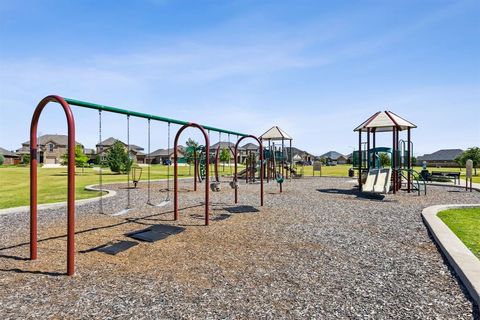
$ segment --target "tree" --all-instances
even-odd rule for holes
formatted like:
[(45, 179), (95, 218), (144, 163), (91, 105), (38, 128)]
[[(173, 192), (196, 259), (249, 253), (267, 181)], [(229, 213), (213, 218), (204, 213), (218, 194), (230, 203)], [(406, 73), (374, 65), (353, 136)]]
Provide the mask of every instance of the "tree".
[(194, 158), (194, 154), (196, 151), (199, 145), (200, 144), (196, 141), (190, 138), (186, 141), (186, 145), (187, 147), (185, 151), (185, 155), (186, 161), (189, 165), (189, 175), (191, 175), (191, 165), (193, 164)]
[(96, 165), (100, 165), (104, 164), (101, 162), (103, 162), (100, 155), (97, 154), (94, 159), (93, 162)]
[(380, 166), (383, 167), (389, 167), (391, 164), (391, 160), (388, 154), (386, 153), (379, 153)]
[(415, 166), (417, 163), (417, 158), (414, 156), (411, 157), (411, 162), (412, 166)]
[(477, 168), (480, 162), (480, 148), (478, 147), (473, 147), (469, 148), (465, 151), (458, 157), (454, 160), (461, 166), (464, 167), (466, 164), (467, 160), (471, 159), (473, 161), (474, 173), (476, 176), (477, 174)]
[(223, 166), (223, 172), (225, 169), (225, 164), (226, 162), (230, 162), (231, 158), (231, 154), (229, 149), (227, 148), (223, 148), (220, 153), (219, 157), (221, 162), (222, 162)]
[(0, 154), (0, 166), (3, 165), (5, 159), (3, 155)]
[(108, 151), (106, 158), (106, 162), (112, 172), (119, 173), (128, 173), (134, 161), (129, 157), (129, 154), (125, 147), (123, 143), (117, 140)]
[[(83, 167), (88, 163), (89, 157), (85, 155), (81, 146), (79, 145), (78, 144), (75, 148), (75, 166), (84, 168)], [(68, 163), (68, 152), (61, 156), (61, 164), (63, 165), (67, 165)]]

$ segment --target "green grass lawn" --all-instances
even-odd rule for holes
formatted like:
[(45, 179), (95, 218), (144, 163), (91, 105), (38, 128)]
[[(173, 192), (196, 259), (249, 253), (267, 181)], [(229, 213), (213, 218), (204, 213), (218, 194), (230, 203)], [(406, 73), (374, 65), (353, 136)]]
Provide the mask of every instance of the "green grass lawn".
[[(4, 167), (0, 166), (0, 209), (21, 206), (29, 205), (29, 167), (18, 167), (12, 166)], [(38, 167), (38, 204), (66, 201), (67, 191), (67, 168), (44, 168)], [(76, 199), (84, 199), (99, 196), (99, 192), (88, 191), (84, 190), (85, 186), (99, 183), (99, 172), (91, 168), (77, 168), (76, 183)], [(128, 177), (124, 174), (115, 174), (109, 171), (103, 172), (103, 183), (118, 182), (126, 182)], [(152, 165), (151, 170), (151, 179), (159, 179), (167, 177), (167, 166), (159, 165)], [(189, 167), (179, 166), (179, 177), (189, 177)], [(230, 168), (220, 166), (219, 170), (221, 175), (230, 175)], [(147, 168), (143, 167), (141, 180), (147, 180)], [(171, 178), (173, 179), (173, 165), (170, 169)], [(193, 167), (191, 172), (193, 175)]]
[[(322, 166), (322, 176), (339, 176), (348, 177), (348, 170), (352, 165), (338, 165), (336, 166)], [(455, 172), (462, 172), (461, 178), (465, 179), (465, 170), (461, 171), (459, 168), (427, 168), (430, 172), (434, 171)], [(313, 176), (313, 166), (304, 166), (304, 176)], [(480, 183), (480, 175), (478, 175), (473, 177), (473, 183)], [(413, 167), (418, 172), (422, 171), (422, 167)], [(316, 171), (315, 174), (317, 176), (320, 174)]]
[[(322, 176), (340, 176), (347, 177), (348, 175), (348, 171), (351, 166), (352, 165), (338, 165), (336, 166), (322, 166)], [(312, 176), (313, 174), (313, 166), (305, 166), (304, 169), (304, 175), (307, 176)], [(315, 171), (315, 176), (319, 176), (319, 171)]]
[(451, 229), (472, 252), (480, 259), (480, 208), (464, 208), (462, 209), (454, 209), (443, 211), (438, 213), (438, 217)]
[[(28, 205), (29, 203), (29, 167), (7, 166), (0, 166), (0, 209)], [(66, 190), (67, 172), (66, 168), (58, 168), (52, 169), (38, 167), (39, 183), (38, 182), (39, 197), (39, 204), (66, 201)], [(77, 169), (76, 183), (76, 199), (84, 199), (99, 196), (98, 192), (86, 191), (84, 187), (91, 184), (98, 184), (99, 172), (87, 167), (82, 173), (82, 169)], [(348, 176), (348, 170), (352, 165), (339, 165), (335, 166), (322, 166), (322, 176), (337, 176), (344, 177)], [(151, 179), (167, 178), (167, 166), (159, 165), (153, 165), (151, 168)], [(104, 172), (103, 179), (104, 183), (115, 182), (126, 182), (127, 178), (126, 175), (114, 174), (110, 172)], [(179, 170), (180, 177), (185, 177), (189, 176), (189, 167), (181, 167), (180, 165)], [(229, 166), (224, 167), (220, 164), (220, 174), (229, 176), (231, 171)], [(306, 166), (304, 169), (304, 176), (313, 176), (313, 166)], [(147, 180), (147, 168), (143, 167), (142, 180)], [(461, 171), (455, 168), (441, 168), (432, 170), (457, 171)], [(474, 182), (480, 183), (480, 176), (475, 176)], [(171, 174), (173, 175), (173, 167), (170, 167)], [(243, 169), (243, 166), (239, 165), (239, 170)], [(417, 167), (416, 170), (420, 171), (421, 167)], [(213, 165), (211, 171), (213, 176)]]

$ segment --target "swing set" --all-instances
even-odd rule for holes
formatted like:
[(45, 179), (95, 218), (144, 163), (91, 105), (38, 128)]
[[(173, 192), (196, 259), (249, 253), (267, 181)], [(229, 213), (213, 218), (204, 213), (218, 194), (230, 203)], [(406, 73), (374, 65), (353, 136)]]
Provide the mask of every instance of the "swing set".
[[(30, 132), (30, 154), (31, 158), (30, 167), (30, 260), (36, 260), (38, 250), (37, 213), (38, 193), (37, 186), (38, 182), (37, 173), (38, 160), (37, 155), (37, 133), (39, 118), (45, 106), (51, 102), (60, 104), (65, 113), (68, 127), (68, 145), (67, 156), (68, 162), (67, 187), (67, 275), (73, 275), (75, 268), (75, 130), (75, 123), (71, 105), (89, 109), (98, 110), (99, 118), (99, 141), (102, 142), (102, 113), (107, 112), (126, 115), (127, 139), (127, 151), (130, 158), (130, 117), (147, 119), (148, 131), (148, 151), (150, 155), (151, 133), (151, 120), (167, 123), (168, 148), (170, 149), (171, 124), (177, 124), (182, 126), (175, 135), (174, 142), (174, 193), (174, 221), (179, 220), (178, 177), (178, 153), (179, 139), (184, 130), (190, 127), (197, 128), (203, 134), (205, 142), (204, 152), (205, 156), (205, 225), (209, 225), (209, 191), (220, 191), (219, 187), (220, 181), (218, 171), (219, 148), (217, 148), (215, 156), (215, 180), (209, 186), (210, 148), (210, 131), (219, 132), (219, 142), (222, 133), (227, 134), (230, 141), (230, 133), (240, 138), (235, 146), (235, 174), (237, 170), (236, 156), (239, 142), (246, 138), (252, 138), (256, 140), (262, 150), (261, 140), (252, 135), (245, 134), (195, 123), (168, 118), (87, 102), (62, 97), (55, 95), (50, 95), (41, 100), (35, 110), (32, 118)], [(170, 168), (167, 169), (167, 196), (163, 201), (157, 204), (152, 202), (151, 193), (151, 177), (150, 166), (148, 166), (147, 177), (147, 204), (156, 207), (161, 207), (170, 203)], [(128, 213), (131, 209), (130, 186), (131, 179), (135, 186), (139, 182), (141, 175), (141, 169), (136, 172), (127, 172), (127, 200), (125, 209), (112, 215), (120, 215)], [(100, 213), (103, 213), (103, 174), (100, 168), (99, 179), (100, 190), (99, 209)], [(261, 175), (260, 205), (263, 205), (263, 171)], [(235, 188), (235, 204), (238, 200), (238, 188)], [(195, 191), (196, 190), (197, 174), (194, 178)], [(233, 179), (236, 183), (236, 174)]]

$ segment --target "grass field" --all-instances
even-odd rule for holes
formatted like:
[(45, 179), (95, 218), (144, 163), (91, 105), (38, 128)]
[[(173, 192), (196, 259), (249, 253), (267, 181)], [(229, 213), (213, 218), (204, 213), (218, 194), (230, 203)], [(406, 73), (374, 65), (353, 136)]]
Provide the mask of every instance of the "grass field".
[[(0, 209), (21, 206), (29, 205), (29, 167), (11, 167), (0, 167)], [(39, 204), (66, 201), (67, 184), (67, 172), (66, 168), (44, 168), (38, 167), (38, 200)], [(84, 199), (98, 196), (99, 192), (88, 191), (84, 190), (85, 186), (99, 183), (99, 172), (91, 168), (77, 169), (76, 182), (76, 199)], [(126, 182), (128, 177), (124, 174), (115, 174), (109, 171), (103, 172), (103, 183), (118, 182)], [(159, 165), (152, 165), (151, 170), (151, 179), (161, 179), (167, 177), (167, 166)], [(185, 167), (179, 166), (179, 177), (189, 177), (189, 167)], [(220, 166), (220, 173), (228, 175), (230, 171), (229, 166), (224, 169)], [(143, 169), (141, 180), (147, 180), (147, 167)], [(173, 179), (173, 165), (170, 169), (171, 176)], [(193, 167), (191, 172), (193, 173)]]
[[(0, 166), (0, 209), (21, 206), (29, 205), (29, 167), (5, 166)], [(66, 168), (38, 168), (38, 176), (39, 204), (66, 201)], [(99, 172), (87, 167), (82, 173), (82, 169), (77, 169), (76, 183), (76, 199), (84, 199), (98, 196), (97, 192), (88, 191), (84, 190), (85, 185), (98, 184)], [(352, 166), (348, 165), (339, 165), (335, 166), (322, 166), (322, 176), (348, 176), (348, 169)], [(151, 179), (159, 179), (167, 177), (167, 166), (159, 165), (153, 165), (151, 168)], [(116, 174), (109, 172), (104, 172), (103, 179), (104, 183), (115, 182), (126, 182), (127, 178), (126, 175)], [(189, 167), (179, 167), (179, 173), (181, 177), (185, 177), (189, 176)], [(313, 176), (313, 166), (306, 166), (304, 169), (304, 176)], [(230, 167), (223, 168), (220, 164), (220, 171), (221, 175), (230, 175)], [(147, 180), (147, 168), (143, 167), (142, 180)], [(456, 171), (461, 170), (454, 168), (440, 168), (433, 170)], [(480, 176), (475, 176), (474, 182), (480, 183)], [(173, 174), (173, 167), (170, 167), (171, 174)], [(415, 170), (420, 171), (420, 166)], [(318, 171), (314, 175), (319, 176)]]
[(480, 257), (480, 208), (466, 208), (462, 209), (453, 209), (440, 212), (438, 216), (461, 240), (479, 259)]
[[(322, 176), (348, 176), (348, 170), (352, 165), (338, 165), (336, 166), (322, 166)], [(462, 178), (465, 178), (465, 170), (460, 170), (460, 168), (428, 168), (429, 171), (460, 172), (462, 172)], [(313, 166), (304, 166), (304, 176), (313, 176)], [(473, 182), (480, 183), (480, 175), (478, 175), (473, 177)], [(422, 171), (422, 167), (413, 167), (418, 172)], [(315, 175), (317, 176), (320, 174), (316, 170)]]

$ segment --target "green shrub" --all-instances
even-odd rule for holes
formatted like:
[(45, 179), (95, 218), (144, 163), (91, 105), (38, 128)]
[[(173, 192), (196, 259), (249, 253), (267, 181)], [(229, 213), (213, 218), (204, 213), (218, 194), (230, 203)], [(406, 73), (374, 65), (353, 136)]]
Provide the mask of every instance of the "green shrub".
[(117, 173), (128, 173), (133, 163), (132, 159), (130, 159), (128, 152), (122, 142), (116, 141), (108, 151), (106, 161), (111, 171)]
[(4, 160), (5, 160), (4, 156), (0, 154), (0, 166), (4, 164)]
[(24, 154), (23, 156), (22, 154), (21, 163), (25, 165), (31, 164), (30, 163), (30, 154)]

